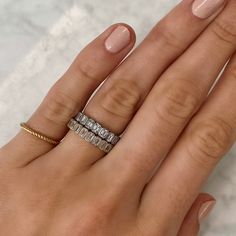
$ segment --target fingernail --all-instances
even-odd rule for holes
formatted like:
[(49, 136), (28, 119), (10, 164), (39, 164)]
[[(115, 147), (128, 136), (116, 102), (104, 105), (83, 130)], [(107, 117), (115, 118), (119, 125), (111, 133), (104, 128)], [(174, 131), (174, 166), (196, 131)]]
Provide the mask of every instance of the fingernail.
[(225, 1), (226, 0), (195, 0), (193, 3), (192, 8), (193, 14), (198, 17), (204, 19), (210, 17), (212, 15), (221, 8)]
[(106, 40), (105, 42), (105, 46), (108, 51), (114, 53), (116, 53), (120, 51), (126, 47), (129, 44), (130, 40), (130, 33), (129, 29), (122, 25), (120, 25), (114, 30)]
[(216, 203), (216, 201), (214, 200), (210, 200), (212, 201), (208, 201), (204, 203), (203, 203), (200, 209), (198, 214), (199, 222), (200, 222), (205, 218), (207, 217), (214, 207)]

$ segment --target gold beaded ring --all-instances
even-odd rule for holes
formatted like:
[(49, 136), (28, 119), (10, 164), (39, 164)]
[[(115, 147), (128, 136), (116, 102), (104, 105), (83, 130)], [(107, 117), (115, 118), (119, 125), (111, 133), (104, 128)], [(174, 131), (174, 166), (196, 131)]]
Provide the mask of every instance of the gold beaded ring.
[(55, 140), (35, 130), (31, 128), (25, 123), (21, 123), (20, 125), (22, 129), (34, 136), (46, 142), (54, 145), (57, 145), (61, 142), (56, 140)]

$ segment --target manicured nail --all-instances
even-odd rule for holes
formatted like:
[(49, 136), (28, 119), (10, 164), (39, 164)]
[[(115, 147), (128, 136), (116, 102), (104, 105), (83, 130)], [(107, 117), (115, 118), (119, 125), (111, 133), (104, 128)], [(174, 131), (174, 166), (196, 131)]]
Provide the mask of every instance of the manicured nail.
[(209, 215), (209, 214), (214, 207), (216, 203), (216, 201), (214, 200), (210, 200), (212, 201), (208, 201), (204, 203), (203, 203), (200, 209), (198, 214), (199, 222), (200, 222)]
[(130, 33), (129, 29), (122, 25), (120, 25), (112, 32), (105, 42), (105, 46), (108, 51), (112, 53), (116, 53), (120, 51), (126, 47), (129, 44), (130, 40)]
[(193, 14), (198, 17), (204, 19), (209, 17), (219, 10), (223, 5), (226, 0), (195, 0), (193, 3), (192, 8)]

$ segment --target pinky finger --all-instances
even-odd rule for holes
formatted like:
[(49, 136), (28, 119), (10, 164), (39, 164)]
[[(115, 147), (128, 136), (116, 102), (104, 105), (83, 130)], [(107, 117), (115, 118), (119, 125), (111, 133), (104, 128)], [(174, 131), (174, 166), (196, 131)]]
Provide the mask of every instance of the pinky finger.
[(216, 202), (216, 201), (211, 195), (203, 193), (198, 196), (185, 218), (180, 230), (178, 234), (178, 236), (197, 236), (199, 232), (200, 228), (200, 225), (203, 219), (205, 219), (213, 208)]

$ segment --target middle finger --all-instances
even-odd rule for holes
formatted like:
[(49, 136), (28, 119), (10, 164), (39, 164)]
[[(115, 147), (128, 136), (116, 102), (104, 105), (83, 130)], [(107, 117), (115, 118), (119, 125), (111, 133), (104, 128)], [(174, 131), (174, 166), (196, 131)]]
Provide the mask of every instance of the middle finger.
[[(121, 133), (142, 103), (147, 94), (150, 90), (157, 79), (166, 67), (182, 53), (216, 16), (223, 6), (223, 1), (218, 1), (218, 5), (210, 15), (204, 15), (204, 18), (200, 18), (194, 15), (192, 11), (192, 1), (186, 0), (180, 3), (173, 11), (158, 24), (154, 28), (143, 42), (134, 52), (111, 76), (96, 95), (90, 102), (85, 110), (85, 113), (113, 132), (117, 133)], [(95, 147), (81, 139), (71, 131), (67, 136), (62, 144), (57, 147), (53, 152), (63, 153), (63, 149), (67, 151), (73, 160), (73, 166), (77, 166), (78, 163), (85, 163), (89, 165), (104, 155), (104, 153)], [(58, 160), (58, 154), (56, 160), (68, 163), (68, 160), (65, 156)], [(71, 152), (69, 147), (72, 142), (76, 144)], [(80, 157), (76, 151), (80, 151)], [(53, 157), (49, 159), (53, 161)]]

